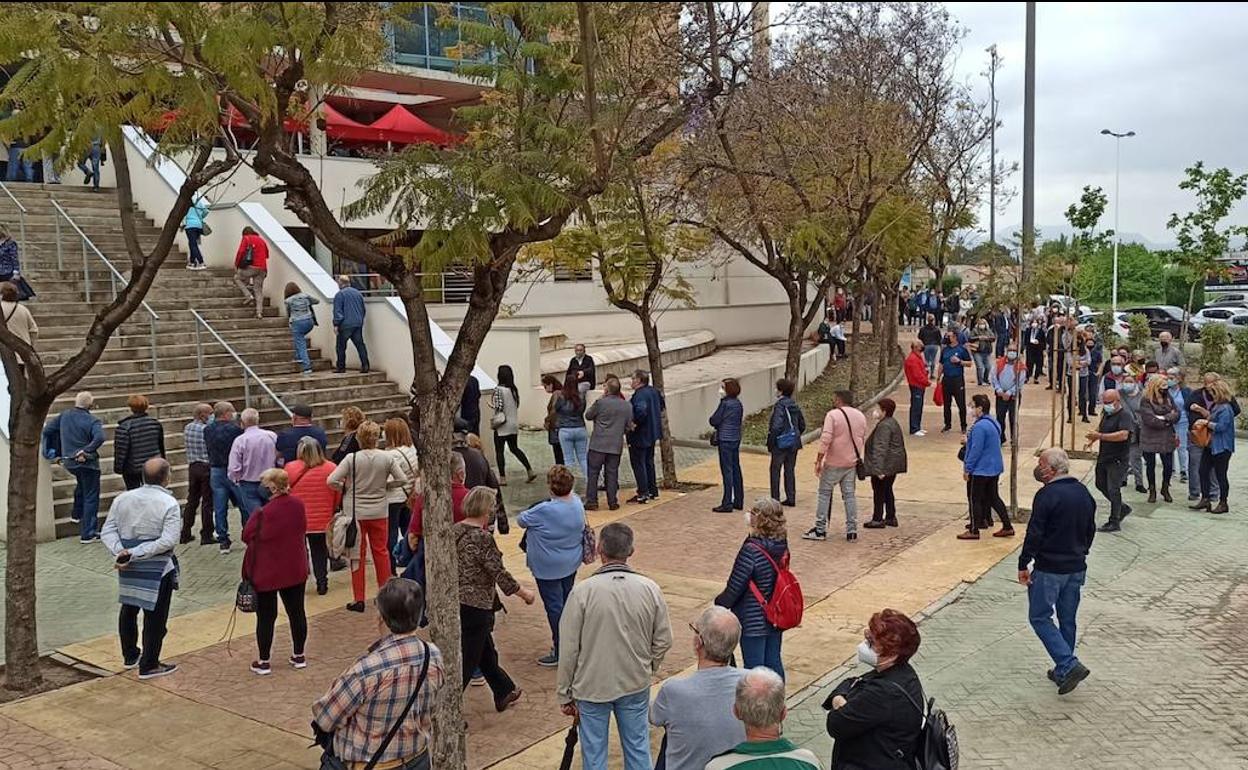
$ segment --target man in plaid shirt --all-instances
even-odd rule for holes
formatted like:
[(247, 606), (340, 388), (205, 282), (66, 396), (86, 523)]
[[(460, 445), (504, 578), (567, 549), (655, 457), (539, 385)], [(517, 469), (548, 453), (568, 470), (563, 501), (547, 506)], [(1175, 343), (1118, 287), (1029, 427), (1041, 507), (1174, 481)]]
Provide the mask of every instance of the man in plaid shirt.
[(195, 406), (192, 421), (187, 424), (184, 431), (186, 456), (188, 464), (188, 499), (183, 514), (183, 525), (180, 540), (182, 544), (192, 542), (196, 507), (201, 509), (200, 545), (215, 545), (212, 492), (210, 478), (210, 462), (204, 432), (214, 408), (205, 402)]
[(429, 748), (432, 712), (437, 692), (444, 682), (444, 672), (440, 650), (414, 635), (423, 610), (423, 590), (414, 580), (392, 579), (379, 590), (375, 603), (382, 619), (391, 632), (380, 639), (329, 687), (328, 692), (313, 704), (314, 727), (319, 734), (332, 734), (332, 751), (351, 770), (364, 767), (381, 746), (381, 741), (395, 723), (416, 686), (426, 649), (430, 658), (426, 678), (407, 717), (378, 759), (376, 770), (430, 770)]

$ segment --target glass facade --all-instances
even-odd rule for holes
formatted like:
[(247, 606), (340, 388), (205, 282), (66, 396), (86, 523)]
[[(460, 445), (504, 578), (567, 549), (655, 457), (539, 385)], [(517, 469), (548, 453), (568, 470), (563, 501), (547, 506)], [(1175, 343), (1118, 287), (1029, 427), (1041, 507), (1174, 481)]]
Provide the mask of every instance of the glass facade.
[(460, 20), (486, 21), (485, 3), (451, 3), (447, 4), (424, 4), (409, 17), (409, 23), (393, 30), (394, 61), (400, 64), (445, 71), (454, 71), (462, 60), (488, 61), (492, 55), (490, 50), (468, 51), (461, 45)]

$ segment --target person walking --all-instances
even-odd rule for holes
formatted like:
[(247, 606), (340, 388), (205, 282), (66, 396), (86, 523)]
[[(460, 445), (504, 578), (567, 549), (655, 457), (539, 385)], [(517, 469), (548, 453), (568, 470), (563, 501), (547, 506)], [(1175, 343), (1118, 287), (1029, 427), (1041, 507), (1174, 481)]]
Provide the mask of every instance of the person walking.
[(241, 537), (247, 545), (243, 561), (242, 577), (250, 581), (256, 592), (256, 639), (259, 657), (249, 666), (253, 673), (264, 676), (272, 673), (270, 658), (279, 597), (287, 615), (292, 643), (292, 654), (287, 661), (294, 669), (304, 669), (307, 665), (304, 650), (308, 632), (308, 627), (304, 604), (304, 588), (308, 573), (306, 546), (306, 512), (302, 501), (290, 494), (290, 478), (284, 469), (272, 468), (262, 473), (261, 482), (269, 494), (269, 501), (252, 516), (244, 527)]
[(9, 282), (21, 275), (20, 254), (19, 245), (5, 225), (0, 225), (0, 282)]
[(459, 416), (466, 424), (469, 432), (480, 436), (480, 419), (481, 415), (480, 406), (481, 397), (479, 380), (473, 374), (469, 374), (460, 401)]
[(1161, 371), (1165, 372), (1173, 368), (1182, 368), (1185, 362), (1181, 349), (1173, 344), (1173, 335), (1167, 331), (1162, 331), (1158, 337), (1158, 349), (1154, 358)]
[[(169, 491), (170, 465), (164, 458), (156, 457), (145, 462), (142, 468), (143, 486), (121, 493), (113, 501), (99, 537), (114, 559), (118, 575), (120, 608), (118, 626), (123, 665), (127, 669), (139, 668), (139, 679), (144, 680), (169, 675), (177, 670), (177, 665), (163, 663), (160, 659), (173, 592), (178, 586), (179, 566), (174, 552), (181, 527), (181, 510), (177, 501)], [(138, 623), (140, 609), (144, 616), (141, 648)]]
[[(1096, 346), (1095, 339), (1089, 334), (1077, 333), (1073, 355), (1073, 361), (1076, 369), (1077, 383), (1076, 389), (1079, 414), (1083, 422), (1090, 422), (1090, 415), (1095, 412), (1095, 385), (1097, 381), (1095, 356)], [(1073, 410), (1067, 410), (1073, 414)]]
[(964, 479), (969, 482), (970, 506), (970, 525), (967, 531), (956, 535), (959, 540), (979, 540), (979, 529), (991, 527), (993, 510), (1001, 519), (1001, 529), (993, 533), (993, 537), (1012, 537), (1014, 533), (1007, 509), (999, 494), (999, 479), (1004, 470), (1002, 451), (1002, 427), (990, 413), (990, 405), (986, 394), (977, 394), (972, 398), (975, 420), (971, 432), (967, 435), (964, 459)]
[[(0, 283), (0, 316), (8, 330), (21, 340), (35, 349), (38, 344), (38, 326), (30, 311), (20, 300), (20, 292), (14, 283), (6, 280)], [(24, 366), (19, 357), (18, 362), (19, 371), (24, 371)]]
[(1154, 376), (1146, 383), (1139, 411), (1140, 425), (1140, 444), (1145, 463), (1148, 482), (1148, 503), (1157, 502), (1156, 465), (1159, 456), (1162, 467), (1161, 497), (1166, 503), (1173, 502), (1170, 492), (1170, 484), (1174, 467), (1174, 451), (1178, 443), (1175, 427), (1180, 420), (1180, 413), (1170, 396), (1166, 379), (1160, 376)]
[[(795, 386), (792, 380), (781, 379), (776, 382), (777, 398), (770, 417), (766, 444), (770, 457), (769, 475), (771, 498), (781, 500), (784, 507), (796, 507), (796, 461), (802, 445), (802, 439), (807, 427), (803, 412), (793, 397)], [(783, 471), (785, 496), (781, 498), (780, 491), (781, 471)]]
[(732, 713), (742, 724), (746, 739), (730, 750), (717, 756), (705, 765), (705, 770), (719, 770), (763, 768), (770, 770), (822, 770), (817, 756), (808, 749), (798, 747), (788, 739), (783, 738), (783, 723), (787, 715), (784, 681), (768, 668), (758, 667), (745, 672), (737, 683)]
[[(431, 770), (432, 718), (439, 691), (445, 683), (445, 672), (440, 649), (416, 636), (424, 611), (424, 591), (414, 580), (395, 579), (380, 588), (375, 604), (387, 632), (331, 684), (327, 692), (312, 705), (313, 725), (317, 742), (325, 750), (321, 762), (327, 768), (335, 761), (354, 769), (371, 763), (392, 770)], [(407, 709), (407, 718), (396, 723), (396, 716)], [(393, 738), (385, 741), (393, 729)]]
[(243, 517), (244, 524), (247, 509), (237, 486), (229, 476), (230, 456), (234, 440), (244, 431), (235, 418), (235, 408), (230, 402), (221, 401), (214, 404), (213, 419), (204, 429), (204, 438), (209, 458), (210, 470), (210, 485), (213, 497), (215, 535), (221, 555), (229, 555), (231, 548), (228, 517), (229, 505), (232, 501)]
[(866, 420), (861, 411), (852, 406), (852, 394), (847, 391), (837, 391), (834, 395), (834, 407), (825, 414), (818, 453), (815, 463), (815, 474), (819, 478), (815, 525), (802, 535), (803, 539), (825, 541), (833, 498), (833, 490), (839, 486), (845, 508), (846, 540), (852, 542), (857, 540), (856, 482), (858, 465), (861, 460), (866, 434)]
[(242, 230), (242, 236), (234, 260), (235, 273), (234, 280), (244, 298), (243, 307), (254, 305), (256, 318), (261, 318), (264, 302), (263, 286), (267, 273), (267, 263), (269, 255), (268, 243), (251, 226), (245, 226)]
[(744, 509), (744, 483), (740, 462), (740, 453), (744, 408), (739, 398), (741, 389), (737, 379), (729, 378), (722, 381), (719, 391), (720, 401), (716, 410), (709, 419), (710, 425), (715, 429), (714, 442), (717, 446), (723, 491), (721, 504), (711, 510), (720, 514)]
[(1083, 484), (1069, 475), (1069, 459), (1063, 448), (1054, 447), (1042, 451), (1032, 475), (1043, 485), (1035, 494), (1025, 537), (1018, 561), (1018, 581), (1028, 589), (1029, 619), (1031, 626), (1055, 665), (1046, 674), (1059, 688), (1059, 695), (1068, 693), (1091, 673), (1076, 657), (1076, 619), (1082, 587), (1086, 581), (1087, 559), (1096, 531), (1096, 503)]
[(295, 282), (287, 282), (284, 291), (284, 299), (296, 362), (300, 364), (302, 373), (311, 374), (313, 370), (308, 350), (307, 336), (317, 324), (312, 306), (319, 304), (319, 300), (302, 291)]
[(976, 322), (972, 339), (974, 346), (973, 359), (976, 371), (976, 385), (981, 386), (989, 385), (989, 378), (990, 364), (993, 359), (992, 353), (996, 340), (996, 335), (990, 327), (987, 318), (981, 318)]
[(296, 452), (296, 459), (283, 466), (289, 480), (289, 495), (303, 503), (307, 547), (318, 596), (328, 593), (328, 578), (329, 556), (326, 531), (341, 500), (341, 495), (335, 490), (328, 486), (328, 479), (335, 469), (336, 464), (326, 459), (323, 448), (317, 440), (309, 435), (300, 439)]
[(632, 417), (632, 407), (622, 396), (620, 380), (609, 377), (604, 384), (604, 395), (591, 404), (585, 414), (586, 419), (593, 421), (593, 431), (589, 438), (587, 459), (588, 471), (585, 510), (596, 510), (598, 506), (597, 500), (599, 476), (603, 475), (608, 509), (613, 511), (618, 509), (619, 470), (627, 426)]
[(779, 570), (789, 566), (790, 553), (787, 541), (787, 527), (783, 509), (776, 500), (768, 498), (758, 499), (745, 516), (748, 533), (737, 554), (725, 588), (715, 599), (714, 603), (733, 612), (741, 623), (741, 649), (744, 668), (766, 666), (784, 678), (785, 674), (782, 657), (783, 632), (767, 619), (766, 607), (775, 589)]
[(343, 460), (328, 477), (327, 484), (343, 493), (343, 509), (358, 523), (359, 559), (352, 559), (352, 582), (354, 601), (346, 606), (349, 611), (364, 612), (366, 562), (371, 552), (377, 585), (382, 587), (391, 576), (391, 561), (387, 548), (388, 526), (388, 490), (402, 488), (410, 482), (400, 460), (393, 454), (377, 448), (381, 430), (374, 421), (364, 421), (356, 432), (360, 449)]
[(967, 434), (967, 415), (965, 381), (965, 369), (971, 365), (970, 357), (966, 347), (960, 342), (956, 331), (951, 330), (946, 333), (945, 344), (940, 351), (941, 379), (944, 399), (943, 408), (944, 422), (942, 432), (949, 432), (952, 427), (952, 408), (955, 401), (957, 402), (961, 434)]
[(188, 256), (187, 269), (196, 271), (206, 269), (199, 243), (204, 234), (209, 207), (202, 196), (195, 195), (183, 219), (182, 226), (186, 236), (188, 245)]
[[(492, 397), (493, 414), (491, 418), (491, 427), (494, 433), (495, 458), (498, 471), (498, 477), (500, 485), (506, 485), (505, 448), (520, 462), (527, 474), (526, 482), (530, 483), (537, 478), (528, 459), (518, 443), (519, 423), (518, 419), (519, 393), (512, 368), (505, 364), (498, 367), (496, 379), (497, 384)], [(565, 458), (572, 459), (564, 446)]]
[(298, 446), (303, 438), (311, 437), (317, 442), (323, 453), (327, 446), (328, 437), (324, 429), (313, 422), (313, 411), (310, 405), (298, 402), (291, 407), (291, 426), (279, 432), (276, 439), (276, 448), (282, 464), (289, 463), (296, 460)]
[(584, 535), (587, 525), (585, 509), (573, 491), (574, 478), (566, 467), (557, 465), (551, 468), (546, 476), (551, 497), (520, 513), (516, 523), (526, 531), (525, 540), (526, 563), (536, 581), (552, 634), (552, 646), (550, 652), (536, 661), (540, 667), (558, 666), (560, 649), (560, 621), (584, 555)]
[[(424, 497), (423, 493), (418, 493), (412, 499), (412, 510), (407, 533), (407, 542), (412, 555), (402, 574), (403, 577), (414, 579), (424, 587), (426, 583), (425, 566), (425, 545), (423, 535), (423, 517)], [(452, 523), (457, 523), (464, 518), (463, 503), (472, 488), (468, 487), (465, 482), (467, 472), (464, 455), (457, 451), (453, 451), (450, 458), (450, 491), (452, 515)]]
[[(585, 418), (585, 400), (574, 375), (569, 374), (566, 378), (561, 392), (556, 396), (554, 409), (561, 448), (566, 460), (580, 470), (582, 477), (588, 479), (588, 435)], [(529, 469), (531, 480), (534, 473)]]
[(926, 389), (931, 385), (929, 374), (930, 367), (926, 364), (923, 358), (924, 346), (922, 342), (910, 342), (910, 353), (904, 361), (903, 368), (910, 394), (909, 417), (909, 434), (922, 437), (927, 434), (922, 428), (922, 414)]
[(212, 406), (202, 402), (195, 407), (192, 420), (184, 427), (184, 443), (188, 469), (188, 489), (187, 502), (184, 511), (180, 543), (185, 544), (194, 541), (193, 530), (196, 506), (200, 508), (200, 545), (214, 545), (213, 531), (211, 475), (210, 460), (204, 436), (206, 426), (213, 413)]
[(95, 399), (90, 391), (81, 391), (75, 395), (74, 406), (63, 411), (45, 425), (42, 434), (44, 447), (53, 447), (64, 468), (76, 479), (71, 520), (79, 524), (81, 543), (90, 543), (100, 539), (97, 529), (101, 475), (98, 452), (105, 441), (102, 421), (90, 413)]
[(363, 330), (367, 311), (363, 294), (352, 285), (350, 277), (341, 274), (337, 280), (339, 288), (333, 299), (333, 310), (332, 323), (335, 330), (335, 372), (341, 374), (346, 372), (346, 347), (349, 340), (355, 349), (361, 366), (361, 373), (367, 373), (371, 370)]
[(866, 440), (863, 455), (864, 468), (871, 480), (873, 499), (873, 515), (871, 520), (863, 524), (864, 528), (878, 529), (887, 526), (897, 527), (896, 502), (893, 488), (897, 475), (907, 472), (907, 456), (902, 429), (894, 417), (896, 403), (890, 398), (883, 398), (878, 403), (875, 415), (876, 425)]
[(348, 456), (358, 451), (360, 447), (356, 434), (360, 425), (364, 422), (366, 418), (362, 410), (352, 404), (343, 409), (341, 414), (340, 423), (344, 433), (339, 445), (332, 454), (332, 461), (339, 464)]
[(1134, 422), (1121, 405), (1121, 399), (1118, 389), (1108, 389), (1101, 393), (1102, 416), (1096, 430), (1086, 433), (1085, 450), (1099, 442), (1100, 446), (1095, 465), (1095, 486), (1110, 503), (1109, 520), (1098, 529), (1103, 532), (1116, 532), (1121, 530), (1121, 520), (1131, 513), (1131, 507), (1123, 503), (1121, 489), (1127, 474), (1130, 443), (1136, 430)]
[(628, 502), (643, 503), (659, 498), (654, 457), (654, 450), (662, 436), (662, 413), (665, 408), (664, 396), (650, 382), (650, 374), (643, 370), (636, 370), (630, 380), (633, 393), (630, 401), (632, 409), (632, 428), (627, 434), (630, 462), (637, 486), (637, 492)]
[(544, 421), (544, 426), (547, 432), (548, 443), (551, 447), (555, 465), (565, 465), (565, 459), (561, 444), (558, 437), (557, 417), (554, 410), (556, 400), (562, 388), (560, 381), (553, 375), (547, 374), (542, 376), (541, 382), (545, 391), (548, 395), (547, 412)]
[(149, 400), (143, 395), (131, 395), (127, 403), (131, 414), (119, 421), (114, 433), (114, 473), (121, 475), (128, 491), (142, 486), (142, 469), (145, 462), (154, 457), (166, 457), (162, 423), (147, 414)]
[(243, 503), (242, 522), (244, 528), (250, 516), (264, 504), (265, 498), (260, 481), (262, 474), (276, 465), (276, 433), (259, 427), (259, 412), (253, 408), (245, 408), (240, 416), (242, 432), (234, 441), (230, 449), (228, 473), (231, 481), (237, 486), (239, 497)]
[(1133, 423), (1133, 431), (1128, 452), (1128, 475), (1134, 478), (1136, 492), (1145, 493), (1142, 450), (1139, 443), (1140, 435), (1140, 418), (1139, 413), (1144, 391), (1140, 382), (1140, 373), (1134, 372), (1128, 374), (1118, 385), (1121, 406)]
[(394, 559), (395, 547), (400, 537), (408, 531), (410, 522), (411, 512), (409, 502), (420, 490), (419, 457), (413, 445), (413, 441), (408, 421), (401, 417), (391, 417), (386, 420), (383, 427), (387, 450), (397, 459), (404, 470), (408, 480), (404, 486), (390, 489), (387, 496), (388, 522), (387, 548), (391, 556), (393, 575), (397, 566)]
[(834, 770), (857, 770), (861, 768), (916, 768), (916, 750), (922, 750), (921, 733), (926, 712), (923, 689), (917, 673), (909, 662), (920, 646), (921, 637), (915, 623), (904, 614), (891, 609), (884, 609), (871, 617), (858, 648), (858, 661), (872, 668), (865, 674), (843, 680), (834, 687), (823, 706), (827, 710), (826, 729), (834, 741), (830, 767)]
[(1019, 358), (1017, 344), (1011, 341), (1007, 345), (1004, 355), (997, 359), (990, 375), (990, 384), (994, 391), (996, 418), (1003, 429), (1008, 428), (1010, 441), (1017, 441), (1018, 404), (1027, 376), (1025, 364)]
[(1167, 370), (1166, 377), (1168, 391), (1180, 416), (1175, 428), (1179, 443), (1177, 450), (1177, 463), (1180, 483), (1188, 483), (1188, 501), (1199, 500), (1199, 484), (1198, 459), (1195, 471), (1193, 471), (1192, 455), (1199, 453), (1189, 450), (1190, 412), (1188, 406), (1192, 403), (1193, 393), (1192, 389), (1186, 386), (1184, 371), (1177, 367)]
[[(1206, 510), (1214, 514), (1228, 513), (1229, 482), (1228, 475), (1229, 462), (1235, 449), (1235, 422), (1234, 397), (1227, 381), (1219, 377), (1206, 390), (1214, 402), (1211, 408), (1198, 403), (1193, 405), (1192, 410), (1202, 416), (1193, 425), (1193, 429), (1211, 432), (1211, 441), (1203, 449), (1200, 471), (1201, 499), (1194, 505), (1188, 507), (1194, 510)], [(1211, 480), (1216, 473), (1219, 503), (1211, 507), (1212, 499)]]
[(569, 363), (565, 379), (572, 378), (578, 390), (583, 396), (597, 387), (596, 366), (593, 357), (586, 354), (586, 348), (584, 344), (578, 343), (573, 350), (575, 354)]
[(458, 575), (458, 591), (461, 624), (462, 688), (466, 688), (477, 670), (484, 677), (492, 692), (496, 711), (502, 712), (521, 698), (522, 692), (501, 666), (492, 633), (496, 614), (503, 606), (497, 594), (499, 589), (507, 596), (516, 595), (529, 606), (535, 602), (534, 592), (520, 585), (503, 564), (502, 555), (487, 525), (495, 507), (495, 490), (482, 486), (473, 489), (464, 500), (464, 519), (454, 525), (454, 539), (459, 568)]
[(746, 739), (741, 722), (733, 714), (736, 686), (746, 671), (731, 664), (741, 633), (741, 625), (735, 615), (723, 607), (713, 606), (706, 609), (691, 626), (697, 669), (689, 676), (669, 678), (663, 683), (650, 707), (649, 720), (652, 726), (664, 728), (658, 763), (667, 770), (704, 770), (706, 764), (719, 754), (728, 751)]
[(99, 192), (101, 179), (100, 172), (101, 163), (106, 162), (106, 152), (101, 137), (94, 137), (86, 152), (79, 161), (78, 167), (84, 174), (84, 185), (91, 184), (93, 192)]
[(614, 522), (603, 527), (596, 546), (602, 567), (572, 590), (560, 621), (560, 642), (556, 697), (563, 715), (580, 718), (578, 728), (584, 770), (606, 770), (609, 721), (614, 713), (626, 770), (648, 770), (651, 766), (648, 717), (650, 686), (673, 642), (667, 605), (658, 584), (633, 570), (627, 562), (634, 553), (633, 530), (624, 523)]

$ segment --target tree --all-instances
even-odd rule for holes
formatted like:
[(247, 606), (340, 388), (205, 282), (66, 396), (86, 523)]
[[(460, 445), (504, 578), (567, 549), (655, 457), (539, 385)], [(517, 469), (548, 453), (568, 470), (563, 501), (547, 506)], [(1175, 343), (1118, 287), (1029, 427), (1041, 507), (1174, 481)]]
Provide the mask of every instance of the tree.
[(1181, 332), (1180, 343), (1186, 342), (1189, 318), (1192, 311), (1197, 284), (1211, 275), (1219, 272), (1219, 259), (1229, 252), (1231, 240), (1236, 237), (1248, 237), (1248, 226), (1221, 225), (1236, 204), (1248, 191), (1248, 174), (1235, 176), (1226, 167), (1206, 172), (1202, 161), (1198, 161), (1185, 170), (1186, 178), (1179, 185), (1179, 189), (1193, 191), (1196, 197), (1196, 208), (1182, 216), (1172, 213), (1166, 227), (1174, 232), (1178, 246), (1175, 264), (1185, 270), (1191, 282)]
[[(1162, 258), (1142, 245), (1131, 243), (1119, 247), (1118, 294), (1120, 302), (1131, 303), (1160, 301), (1165, 293), (1166, 270)], [(1108, 306), (1112, 296), (1113, 254), (1112, 246), (1104, 246), (1080, 256), (1073, 284), (1075, 295), (1082, 301)], [(1188, 287), (1184, 284), (1184, 302)]]

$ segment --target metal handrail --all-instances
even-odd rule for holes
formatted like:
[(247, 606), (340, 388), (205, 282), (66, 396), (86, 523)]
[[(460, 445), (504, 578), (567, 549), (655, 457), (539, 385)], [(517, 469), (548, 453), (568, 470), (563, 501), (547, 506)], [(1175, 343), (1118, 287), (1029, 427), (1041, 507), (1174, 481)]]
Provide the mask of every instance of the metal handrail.
[(288, 416), (293, 416), (292, 411), (285, 403), (221, 336), (194, 308), (188, 310), (196, 320), (195, 334), (198, 382), (202, 385), (204, 381), (203, 345), (200, 326), (207, 330), (215, 339), (239, 364), (243, 368), (244, 391), (244, 405), (250, 405), (250, 379), (253, 379)]
[(22, 257), (26, 257), (27, 253), (26, 226), (26, 218), (27, 210), (2, 181), (0, 181), (0, 188), (18, 208)]
[[(84, 290), (86, 303), (91, 303), (91, 285), (88, 255), (88, 246), (110, 271), (110, 282), (113, 299), (117, 298), (117, 281), (126, 282), (125, 277), (99, 249), (73, 220), (54, 197), (50, 200), (59, 217), (54, 220), (56, 235), (58, 270), (64, 270), (63, 251), (61, 232), (61, 217), (65, 220), (81, 239), (82, 247)], [(160, 317), (145, 300), (141, 300), (141, 306), (149, 316), (151, 355), (151, 370), (153, 385), (156, 385), (159, 372), (157, 348), (157, 323)]]

